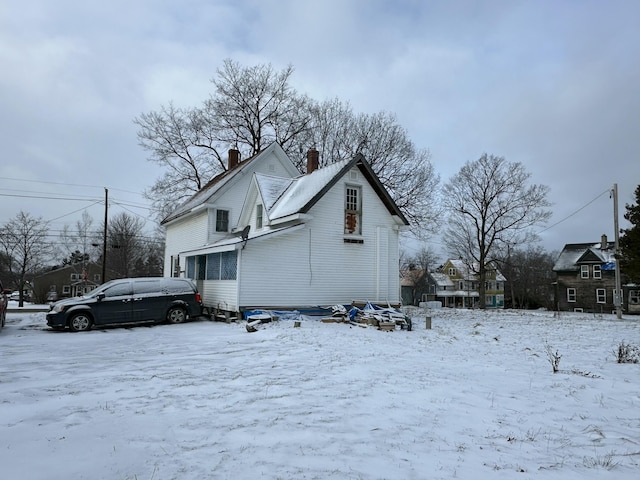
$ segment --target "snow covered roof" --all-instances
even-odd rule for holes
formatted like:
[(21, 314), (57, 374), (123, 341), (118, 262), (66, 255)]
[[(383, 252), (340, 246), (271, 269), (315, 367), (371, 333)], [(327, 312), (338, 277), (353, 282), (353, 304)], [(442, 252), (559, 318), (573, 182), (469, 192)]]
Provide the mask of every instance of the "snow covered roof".
[[(477, 277), (477, 273), (479, 269), (477, 261), (473, 263), (473, 268), (470, 269), (468, 265), (462, 260), (458, 259), (449, 259), (448, 262), (452, 264), (457, 270), (464, 279), (469, 280), (475, 280)], [(502, 282), (506, 282), (506, 277), (495, 267), (496, 275), (496, 281)], [(492, 263), (492, 268), (494, 266)]]
[[(160, 223), (165, 224), (189, 213), (198, 207), (206, 203), (225, 186), (229, 184), (242, 172), (250, 165), (273, 154), (275, 154), (281, 158), (285, 158), (290, 162), (286, 154), (280, 145), (276, 141), (266, 148), (248, 159), (241, 162), (234, 167), (221, 173), (213, 178), (201, 189), (179, 206)], [(291, 170), (296, 169), (291, 162)]]
[(268, 212), (271, 220), (288, 216), (296, 213), (305, 212), (311, 207), (310, 202), (320, 196), (328, 185), (332, 184), (341, 176), (339, 175), (352, 161), (343, 160), (316, 170), (309, 174), (298, 177), (294, 179)]
[(438, 272), (432, 272), (430, 274), (434, 281), (436, 282), (437, 286), (453, 286), (454, 284), (453, 282), (448, 275)]
[(309, 174), (299, 176), (293, 179), (280, 179), (263, 175), (256, 175), (256, 180), (265, 204), (270, 221), (287, 217), (296, 214), (305, 213), (341, 178), (354, 167), (359, 168), (363, 175), (369, 182), (391, 214), (399, 218), (405, 225), (409, 223), (362, 155), (358, 154), (353, 159), (339, 161), (316, 170)]
[(554, 272), (563, 271), (575, 271), (579, 270), (581, 264), (594, 263), (615, 263), (614, 248), (615, 244), (608, 241), (606, 249), (602, 249), (600, 242), (595, 243), (586, 243), (566, 244), (555, 263), (553, 269)]

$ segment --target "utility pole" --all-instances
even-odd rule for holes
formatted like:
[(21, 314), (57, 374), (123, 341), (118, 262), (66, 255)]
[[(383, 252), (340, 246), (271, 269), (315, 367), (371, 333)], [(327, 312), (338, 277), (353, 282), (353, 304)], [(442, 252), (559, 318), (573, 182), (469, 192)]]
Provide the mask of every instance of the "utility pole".
[(614, 245), (615, 263), (615, 285), (614, 304), (616, 311), (617, 319), (622, 319), (621, 294), (621, 283), (619, 261), (619, 235), (618, 212), (618, 196), (617, 183), (614, 183), (612, 192), (614, 209), (614, 235), (615, 241)]
[(102, 283), (106, 282), (106, 267), (107, 245), (107, 233), (108, 211), (108, 190), (105, 186), (105, 198), (104, 221), (103, 241), (102, 264)]

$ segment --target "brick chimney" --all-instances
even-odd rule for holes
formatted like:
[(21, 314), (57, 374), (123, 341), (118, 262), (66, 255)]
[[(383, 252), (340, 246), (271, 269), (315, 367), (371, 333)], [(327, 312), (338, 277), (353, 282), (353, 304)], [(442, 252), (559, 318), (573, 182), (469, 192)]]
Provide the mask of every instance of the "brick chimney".
[(601, 247), (599, 247), (603, 250), (606, 250), (608, 247), (608, 240), (606, 234), (602, 234), (601, 239)]
[(240, 153), (239, 150), (235, 149), (230, 149), (228, 152), (228, 170), (230, 170), (237, 166), (239, 163), (239, 157)]
[(311, 173), (317, 169), (319, 165), (319, 152), (313, 147), (307, 151), (307, 174)]

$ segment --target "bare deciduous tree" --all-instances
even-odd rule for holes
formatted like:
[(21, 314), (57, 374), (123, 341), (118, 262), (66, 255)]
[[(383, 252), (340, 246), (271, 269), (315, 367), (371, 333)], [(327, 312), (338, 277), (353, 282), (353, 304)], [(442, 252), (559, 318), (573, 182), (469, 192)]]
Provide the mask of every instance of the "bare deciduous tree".
[(336, 99), (323, 102), (317, 102), (295, 91), (289, 82), (294, 69), (290, 66), (278, 72), (269, 64), (246, 67), (227, 59), (213, 80), (215, 92), (200, 108), (178, 109), (172, 105), (159, 111), (141, 115), (133, 121), (139, 126), (138, 137), (140, 145), (151, 153), (149, 159), (162, 167), (164, 173), (145, 194), (163, 218), (182, 201), (199, 190), (213, 177), (227, 169), (226, 155), (229, 148), (237, 148), (243, 158), (249, 158), (276, 140), (303, 173), (307, 149), (313, 146), (321, 152), (321, 166), (352, 157), (357, 153), (363, 154), (417, 232), (433, 231), (438, 215), (436, 192), (439, 181), (431, 163), (429, 150), (418, 150), (393, 115), (386, 113), (355, 115), (349, 104)]
[(110, 218), (107, 231), (109, 252), (107, 256), (108, 262), (108, 268), (116, 275), (123, 278), (133, 276), (135, 272), (135, 267), (140, 258), (144, 256), (144, 246), (141, 240), (141, 235), (145, 222), (139, 218), (130, 215), (125, 212), (122, 212)]
[(401, 269), (403, 278), (407, 280), (411, 285), (413, 305), (421, 301), (423, 294), (428, 293), (428, 273), (433, 270), (436, 263), (436, 254), (430, 247), (424, 246), (415, 254), (410, 256), (402, 254), (401, 259)]
[(502, 157), (484, 154), (478, 160), (466, 163), (461, 169), (444, 187), (443, 196), (444, 205), (449, 212), (448, 225), (445, 233), (445, 237), (450, 253), (474, 268), (479, 277), (480, 308), (485, 308), (485, 301), (487, 264), (494, 259), (498, 249), (508, 243), (530, 243), (534, 238), (531, 228), (546, 222), (552, 212), (545, 209), (550, 205), (546, 198), (549, 188), (542, 185), (527, 185), (530, 175), (521, 163), (508, 162)]
[(50, 247), (46, 240), (48, 232), (48, 223), (41, 218), (34, 218), (28, 213), (22, 211), (4, 225), (0, 240), (6, 257), (10, 259), (9, 264), (9, 271), (19, 291), (19, 307), (23, 306), (24, 299), (23, 294), (26, 284), (39, 271), (50, 252)]

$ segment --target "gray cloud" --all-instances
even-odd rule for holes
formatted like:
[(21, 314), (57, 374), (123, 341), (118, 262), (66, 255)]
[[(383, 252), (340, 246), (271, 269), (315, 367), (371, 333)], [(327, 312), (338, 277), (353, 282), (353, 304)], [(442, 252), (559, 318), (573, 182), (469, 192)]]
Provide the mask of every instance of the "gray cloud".
[[(526, 164), (534, 182), (549, 185), (555, 213), (552, 224), (575, 212), (617, 182), (620, 190), (621, 214), (640, 180), (640, 95), (636, 89), (640, 81), (640, 34), (636, 26), (640, 5), (626, 1), (594, 2), (548, 1), (535, 2), (405, 1), (220, 1), (60, 2), (7, 0), (0, 15), (0, 104), (2, 154), (0, 177), (90, 185), (95, 188), (76, 189), (78, 194), (102, 195), (101, 186), (111, 187), (121, 198), (142, 203), (139, 194), (159, 176), (136, 141), (135, 116), (171, 102), (185, 106), (198, 104), (211, 93), (210, 81), (224, 58), (231, 57), (247, 65), (269, 62), (279, 68), (291, 63), (295, 68), (293, 86), (317, 99), (336, 97), (350, 101), (355, 110), (372, 113), (382, 110), (394, 112), (419, 147), (430, 148), (436, 168), (445, 181), (465, 163), (487, 152)], [(543, 233), (544, 247), (559, 250), (564, 243), (599, 239), (601, 232), (613, 236), (612, 203), (606, 194), (574, 216)], [(0, 223), (14, 216), (22, 208), (51, 220), (83, 205), (4, 197)], [(61, 186), (0, 180), (0, 194), (15, 188), (27, 191), (60, 191)], [(99, 205), (89, 213), (100, 219)], [(72, 215), (56, 223), (73, 223)]]

